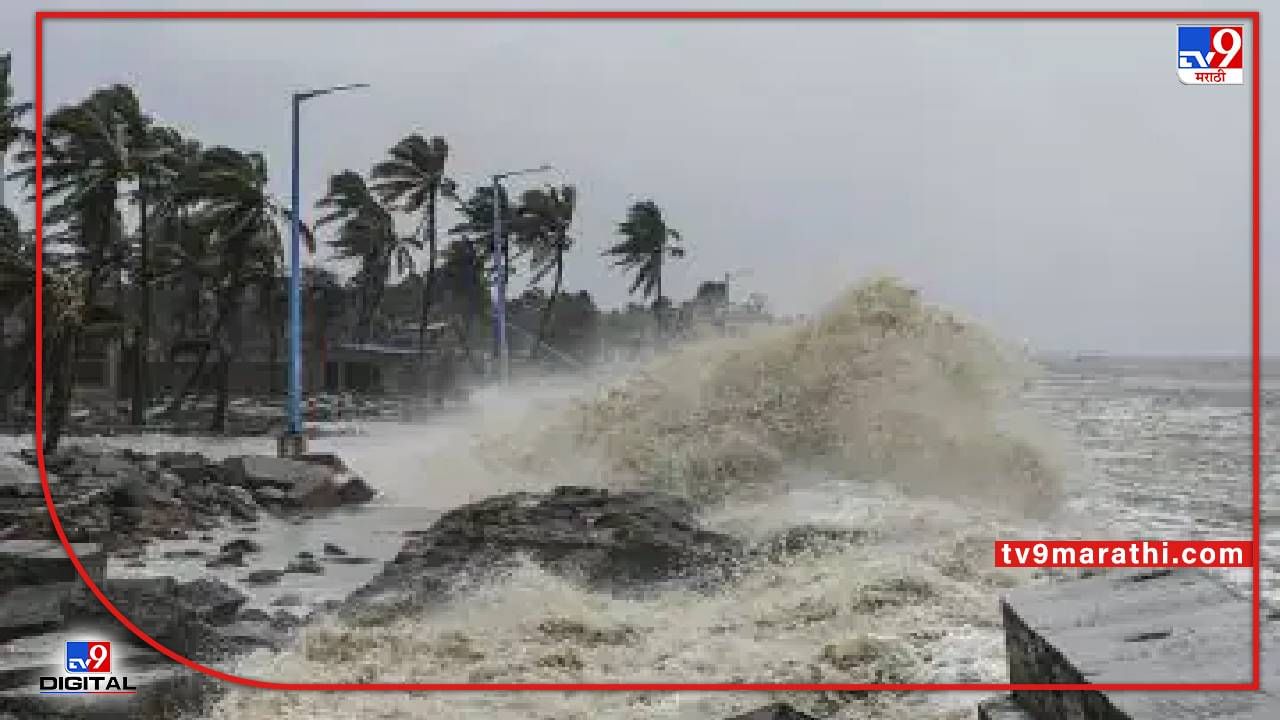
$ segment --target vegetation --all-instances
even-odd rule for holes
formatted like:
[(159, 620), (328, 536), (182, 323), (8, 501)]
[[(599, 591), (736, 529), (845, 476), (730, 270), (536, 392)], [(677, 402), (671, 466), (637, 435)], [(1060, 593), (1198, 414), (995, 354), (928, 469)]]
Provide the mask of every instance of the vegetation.
[(634, 203), (628, 211), (626, 220), (619, 224), (618, 233), (624, 239), (605, 251), (605, 255), (614, 258), (614, 264), (633, 273), (633, 279), (628, 292), (634, 293), (639, 289), (645, 299), (652, 297), (655, 316), (661, 324), (661, 310), (666, 302), (662, 290), (664, 264), (667, 257), (680, 258), (684, 256), (684, 250), (679, 244), (682, 238), (679, 232), (667, 224), (658, 205), (651, 200)]
[[(195, 398), (212, 398), (211, 430), (226, 427), (233, 365), (243, 354), (247, 338), (269, 340), (272, 365), (279, 357), (287, 306), (284, 242), (293, 211), (267, 191), (271, 168), (260, 152), (206, 145), (149, 115), (132, 87), (114, 84), (48, 113), (43, 126), (43, 187), (36, 188), (34, 132), (27, 124), (31, 103), (17, 103), (9, 81), (11, 58), (0, 54), (0, 178), (21, 182), (30, 203), (38, 191), (44, 198), (46, 448), (55, 448), (68, 416), (79, 361), (91, 347), (110, 342), (123, 349), (130, 382), (129, 421), (141, 426), (157, 413), (182, 414)], [(365, 173), (347, 168), (331, 176), (326, 194), (316, 204), (331, 257), (354, 268), (346, 277), (318, 267), (304, 269), (304, 300), (309, 332), (321, 354), (332, 336), (379, 343), (412, 327), (420, 357), (447, 341), (477, 368), (488, 344), (491, 280), (498, 271), (527, 278), (528, 287), (507, 302), (532, 360), (587, 355), (601, 328), (625, 335), (648, 332), (635, 318), (652, 311), (661, 324), (664, 262), (683, 256), (681, 237), (652, 200), (634, 203), (617, 229), (622, 239), (604, 253), (629, 274), (629, 288), (653, 303), (601, 314), (589, 294), (564, 289), (567, 256), (579, 241), (573, 232), (580, 195), (572, 184), (548, 185), (526, 190), (514, 202), (485, 185), (462, 190), (448, 175), (454, 152), (445, 138), (414, 133), (399, 140)], [(34, 348), (34, 238), (12, 209), (0, 206), (0, 299), (7, 319), (19, 319), (26, 338), (4, 349), (5, 379), (0, 395), (6, 413), (16, 392), (31, 385)], [(151, 407), (155, 356), (186, 359), (184, 380), (169, 387), (165, 408)], [(492, 231), (495, 201), (501, 203), (509, 261), (495, 268)], [(442, 237), (440, 226), (445, 211), (458, 219)], [(315, 235), (303, 226), (309, 252), (317, 254)]]

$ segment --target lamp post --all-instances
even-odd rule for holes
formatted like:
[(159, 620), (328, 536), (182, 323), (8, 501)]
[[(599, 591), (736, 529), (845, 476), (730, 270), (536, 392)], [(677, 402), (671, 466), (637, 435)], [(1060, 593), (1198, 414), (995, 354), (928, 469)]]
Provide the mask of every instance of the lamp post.
[(549, 171), (555, 169), (548, 164), (535, 167), (492, 175), (493, 208), (492, 237), (492, 249), (495, 273), (493, 299), (495, 359), (499, 365), (499, 371), (501, 382), (506, 385), (510, 380), (510, 358), (506, 317), (506, 283), (508, 267), (507, 251), (503, 228), (503, 220), (505, 193), (501, 183), (506, 178)]
[(289, 288), (289, 377), (288, 422), (286, 431), (280, 440), (278, 451), (281, 457), (293, 457), (305, 452), (305, 437), (303, 433), (301, 413), (301, 351), (300, 244), (301, 213), (300, 182), (300, 110), (302, 103), (315, 97), (350, 90), (370, 87), (364, 82), (294, 93), (292, 97), (291, 115), (292, 145), (292, 166), (290, 221), (291, 254)]

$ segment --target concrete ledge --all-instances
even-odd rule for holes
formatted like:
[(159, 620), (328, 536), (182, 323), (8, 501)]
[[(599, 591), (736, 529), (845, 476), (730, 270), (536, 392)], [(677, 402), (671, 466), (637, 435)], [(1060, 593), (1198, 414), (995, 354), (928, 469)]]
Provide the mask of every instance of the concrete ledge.
[[(1116, 571), (1092, 578), (1013, 591), (1002, 600), (1011, 683), (1247, 683), (1251, 681), (1252, 602), (1206, 572), (1182, 571)], [(1280, 718), (1275, 669), (1264, 666), (1263, 692), (1181, 693), (1014, 692), (1017, 704), (1038, 720), (1174, 720), (1178, 718), (1215, 718), (1234, 720)], [(1275, 624), (1264, 625), (1264, 645), (1271, 646), (1277, 634)]]

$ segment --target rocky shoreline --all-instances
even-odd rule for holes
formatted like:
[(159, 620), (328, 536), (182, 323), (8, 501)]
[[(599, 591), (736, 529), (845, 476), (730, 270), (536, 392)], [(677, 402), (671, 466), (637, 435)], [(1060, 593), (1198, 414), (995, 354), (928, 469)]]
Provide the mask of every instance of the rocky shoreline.
[[(127, 564), (150, 541), (256, 521), (263, 514), (300, 521), (337, 507), (369, 501), (375, 492), (334, 456), (311, 456), (297, 462), (261, 456), (238, 456), (215, 462), (194, 453), (67, 452), (46, 459), (62, 522), (88, 572), (120, 611), (157, 641), (187, 657), (219, 667), (252, 649), (284, 647), (313, 613), (246, 608), (246, 592), (211, 576), (182, 583), (172, 577), (117, 578), (107, 574), (107, 556)], [(659, 592), (672, 587), (714, 588), (755, 557), (815, 551), (861, 540), (856, 532), (799, 527), (755, 545), (702, 527), (695, 507), (683, 499), (655, 492), (616, 492), (584, 487), (562, 487), (546, 493), (515, 493), (491, 497), (449, 511), (425, 528), (407, 532), (402, 548), (374, 577), (342, 601), (325, 604), (320, 611), (379, 622), (455, 597), (458, 582), (502, 572), (525, 560), (598, 590), (613, 592)], [(72, 627), (115, 628), (116, 622), (82, 584), (51, 535), (47, 520), (35, 522), (35, 512), (45, 510), (34, 471), (29, 478), (11, 473), (0, 485), (0, 506), (7, 539), (0, 540), (0, 657), (0, 717), (51, 718), (84, 716), (76, 703), (33, 693), (33, 683)], [(145, 686), (118, 717), (170, 718), (212, 702), (222, 685), (185, 670), (118, 628), (130, 670)], [(243, 588), (279, 582), (284, 575), (323, 573), (327, 564), (369, 561), (332, 544), (299, 551), (284, 568), (254, 570), (237, 578)], [(239, 567), (262, 548), (252, 537), (240, 536), (190, 558), (211, 567)], [(803, 720), (809, 717), (786, 705), (764, 707), (733, 720)]]
[[(83, 566), (113, 604), (142, 630), (168, 648), (200, 662), (219, 664), (258, 647), (279, 647), (305, 618), (282, 608), (273, 613), (245, 607), (248, 596), (228, 582), (211, 577), (182, 582), (170, 576), (113, 577), (107, 567), (142, 567), (145, 548), (156, 541), (191, 539), (198, 547), (164, 553), (164, 557), (203, 563), (206, 568), (237, 568), (262, 547), (250, 537), (264, 516), (300, 523), (341, 507), (368, 503), (375, 491), (333, 455), (310, 455), (295, 461), (249, 455), (215, 461), (195, 453), (143, 453), (127, 450), (101, 452), (70, 448), (46, 457), (50, 488), (62, 526)], [(216, 684), (179, 666), (127, 633), (83, 584), (55, 538), (32, 452), (19, 452), (16, 463), (0, 466), (0, 717), (40, 718), (45, 717), (171, 717), (181, 709), (200, 705)], [(78, 699), (35, 694), (35, 681), (61, 652), (69, 630), (100, 629), (121, 640), (116, 651), (140, 690), (137, 697), (114, 708), (94, 706), (91, 712)], [(245, 586), (275, 583), (286, 573), (323, 573), (325, 567), (303, 550), (296, 561), (281, 569), (248, 571), (238, 581)], [(369, 562), (331, 546), (315, 550), (327, 561)], [(218, 545), (210, 531), (234, 531), (238, 538)]]
[[(264, 513), (280, 517), (296, 516), (366, 502), (374, 497), (374, 491), (335, 456), (316, 454), (294, 461), (265, 456), (236, 456), (217, 462), (196, 453), (164, 452), (151, 455), (130, 450), (100, 451), (69, 449), (46, 457), (50, 488), (64, 532), (71, 542), (95, 542), (112, 552), (141, 545), (154, 538), (181, 538), (233, 522), (254, 523)], [(30, 469), (0, 467), (0, 539), (54, 537), (36, 468), (34, 453), (25, 450), (17, 455)]]

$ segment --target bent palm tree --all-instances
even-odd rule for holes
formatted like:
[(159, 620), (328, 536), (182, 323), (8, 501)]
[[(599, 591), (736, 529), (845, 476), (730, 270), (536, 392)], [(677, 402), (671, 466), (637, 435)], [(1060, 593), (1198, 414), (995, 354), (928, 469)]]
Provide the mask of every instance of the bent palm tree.
[(31, 102), (13, 103), (13, 89), (11, 81), (12, 58), (11, 53), (0, 54), (0, 207), (5, 207), (4, 184), (6, 177), (5, 161), (8, 153), (20, 141), (30, 142), (34, 137), (33, 133), (21, 124), (24, 116), (31, 111), (33, 106)]
[(26, 386), (33, 373), (34, 337), (34, 241), (31, 233), (22, 231), (15, 213), (0, 205), (0, 306), (21, 318), (25, 332), (23, 340), (14, 348), (0, 347), (0, 409), (0, 415), (7, 418), (12, 395), (20, 388)]
[(549, 274), (554, 272), (552, 287), (541, 315), (535, 341), (530, 350), (530, 358), (535, 357), (542, 346), (563, 281), (565, 255), (575, 242), (568, 233), (573, 221), (576, 202), (576, 188), (571, 185), (526, 191), (523, 196), (516, 218), (516, 242), (527, 256), (532, 277), (531, 284), (538, 284)]
[[(215, 280), (217, 308), (211, 335), (217, 346), (218, 360), (215, 369), (216, 401), (210, 429), (219, 431), (225, 428), (229, 396), (230, 366), (240, 349), (242, 305), (246, 289), (278, 271), (283, 253), (282, 224), (292, 220), (291, 214), (267, 190), (268, 174), (264, 157), (258, 153), (243, 153), (226, 147), (215, 147), (202, 153), (200, 181), (185, 189), (178, 202), (199, 202), (194, 223), (197, 231), (211, 238), (211, 249), (219, 260)], [(178, 406), (186, 392), (203, 371), (209, 350), (205, 348), (191, 379), (175, 401)], [(313, 249), (314, 240), (304, 227), (304, 236)]]
[(624, 239), (606, 250), (604, 256), (613, 256), (615, 267), (622, 267), (635, 274), (628, 292), (633, 293), (640, 289), (644, 298), (654, 297), (652, 307), (660, 332), (662, 328), (661, 306), (665, 299), (662, 292), (663, 269), (665, 257), (678, 258), (684, 257), (684, 249), (677, 244), (682, 240), (681, 234), (667, 224), (659, 207), (652, 201), (645, 200), (634, 204), (628, 210), (627, 219), (618, 225), (618, 233)]
[[(127, 266), (130, 245), (125, 241), (119, 210), (119, 186), (135, 178), (137, 169), (131, 157), (149, 123), (133, 91), (123, 84), (100, 89), (80, 103), (59, 108), (45, 119), (43, 188), (35, 188), (34, 147), (18, 152), (18, 160), (26, 165), (18, 173), (29, 187), (48, 198), (44, 221), (46, 250), (70, 251), (68, 259), (81, 270), (66, 277), (81, 283), (79, 305), (84, 308), (86, 317), (93, 312), (104, 284)], [(57, 359), (55, 366), (69, 368), (53, 390), (47, 415), (49, 450), (54, 450), (68, 409), (73, 378), (69, 370), (83, 327), (73, 321), (64, 331), (58, 350), (71, 355)]]
[(375, 191), (384, 202), (410, 213), (422, 212), (418, 225), (419, 243), (425, 233), (427, 266), (421, 292), (419, 334), (419, 354), (425, 351), (425, 332), (434, 298), (437, 260), (438, 231), (437, 226), (438, 202), (441, 196), (452, 197), (456, 185), (444, 175), (450, 147), (444, 139), (438, 136), (426, 139), (416, 133), (403, 139), (390, 149), (388, 159), (375, 165), (371, 173)]
[(476, 244), (470, 240), (462, 239), (451, 242), (442, 252), (441, 274), (442, 296), (454, 331), (467, 361), (479, 369), (472, 353), (471, 342), (475, 321), (482, 315), (486, 302), (486, 275), (483, 257), (477, 250)]
[(357, 318), (357, 332), (362, 342), (368, 342), (372, 325), (381, 303), (394, 264), (397, 274), (413, 268), (412, 250), (420, 246), (416, 239), (398, 236), (391, 214), (372, 193), (362, 177), (358, 173), (348, 170), (330, 177), (329, 192), (316, 205), (330, 211), (316, 222), (317, 227), (335, 222), (340, 223), (337, 236), (331, 243), (340, 258), (358, 260), (361, 266), (353, 280), (362, 293)]

